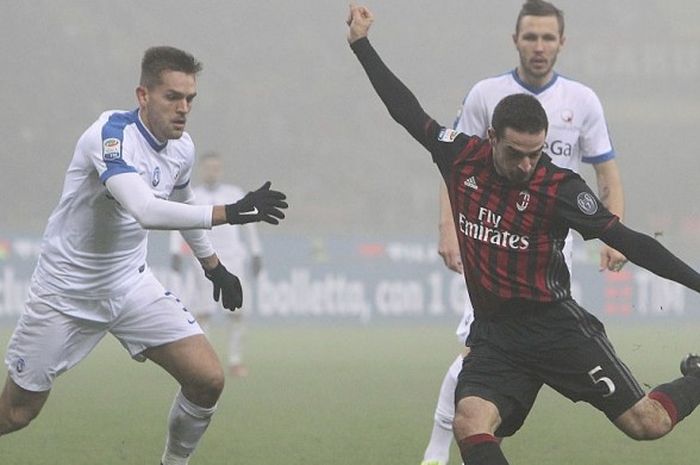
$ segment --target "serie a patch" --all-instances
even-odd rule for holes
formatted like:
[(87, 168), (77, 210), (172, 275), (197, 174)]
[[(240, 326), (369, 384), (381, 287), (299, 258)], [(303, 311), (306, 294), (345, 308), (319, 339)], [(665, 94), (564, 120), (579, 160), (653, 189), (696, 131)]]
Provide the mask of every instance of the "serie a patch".
[(103, 141), (103, 160), (108, 161), (115, 160), (121, 158), (121, 141), (116, 138), (108, 138)]
[(442, 142), (445, 142), (450, 143), (454, 141), (459, 133), (459, 132), (454, 130), (450, 128), (442, 128), (438, 135), (438, 140)]

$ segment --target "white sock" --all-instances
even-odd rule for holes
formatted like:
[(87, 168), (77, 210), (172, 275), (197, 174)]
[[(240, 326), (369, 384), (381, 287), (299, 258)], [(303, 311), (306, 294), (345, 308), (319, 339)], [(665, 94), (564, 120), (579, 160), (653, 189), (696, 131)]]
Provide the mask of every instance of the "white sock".
[(455, 413), (454, 401), (458, 375), (462, 367), (463, 358), (460, 354), (451, 365), (448, 370), (443, 380), (440, 391), (434, 417), (434, 423), (430, 441), (424, 453), (424, 460), (438, 460), (446, 464), (449, 459), (450, 447), (453, 439), (452, 424)]
[(216, 405), (210, 408), (200, 407), (191, 402), (179, 391), (175, 398), (171, 408), (168, 420), (168, 434), (165, 449), (161, 461), (163, 465), (187, 465), (191, 456), (209, 424), (212, 416), (216, 409)]

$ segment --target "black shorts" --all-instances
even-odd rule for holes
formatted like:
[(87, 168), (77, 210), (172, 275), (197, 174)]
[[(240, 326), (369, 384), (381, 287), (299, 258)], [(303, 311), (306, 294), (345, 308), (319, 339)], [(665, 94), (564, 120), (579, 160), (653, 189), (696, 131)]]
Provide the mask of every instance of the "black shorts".
[(601, 322), (571, 299), (562, 302), (539, 305), (535, 308), (510, 311), (490, 319), (478, 319), (472, 324), (468, 343), (471, 352), (465, 357), (455, 393), (455, 402), (467, 396), (477, 396), (497, 405), (502, 422), (495, 434), (500, 437), (512, 436), (522, 425), (531, 408), (542, 385), (546, 384), (573, 401), (586, 401), (606, 414), (610, 420), (614, 420), (643, 397), (644, 392), (625, 364), (618, 359)]

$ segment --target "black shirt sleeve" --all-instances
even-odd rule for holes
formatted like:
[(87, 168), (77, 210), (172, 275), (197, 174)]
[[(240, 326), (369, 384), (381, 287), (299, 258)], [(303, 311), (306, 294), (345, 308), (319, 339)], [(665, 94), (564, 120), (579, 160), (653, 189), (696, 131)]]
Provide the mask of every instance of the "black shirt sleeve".
[(440, 125), (428, 115), (424, 111), (414, 94), (393, 74), (383, 62), (366, 37), (352, 43), (351, 47), (367, 74), (372, 85), (391, 115), (393, 119), (407, 130), (409, 134), (431, 152), (433, 159), (445, 177), (455, 155), (461, 151), (469, 141), (468, 137), (449, 128)]
[(608, 211), (596, 197), (587, 185), (577, 174), (571, 173), (562, 183), (559, 188), (557, 203), (558, 215), (563, 224), (576, 230), (586, 239), (598, 238), (623, 254), (632, 262), (662, 277), (674, 281), (700, 293), (700, 275), (694, 270), (651, 237), (628, 228), (619, 222), (619, 218)]
[(632, 262), (652, 272), (661, 277), (675, 281), (695, 291), (700, 293), (700, 275), (693, 269), (669, 251), (655, 239), (649, 236), (630, 229), (618, 221), (604, 232), (600, 237), (606, 244), (621, 252)]
[(607, 210), (583, 180), (576, 174), (571, 172), (559, 187), (557, 197), (557, 215), (563, 226), (576, 230), (587, 240), (600, 237), (607, 229), (619, 219)]

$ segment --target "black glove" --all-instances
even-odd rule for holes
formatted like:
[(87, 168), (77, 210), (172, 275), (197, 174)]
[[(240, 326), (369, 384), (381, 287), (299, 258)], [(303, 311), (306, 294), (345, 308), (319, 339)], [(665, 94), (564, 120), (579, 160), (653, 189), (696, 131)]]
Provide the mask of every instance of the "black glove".
[(285, 209), (289, 205), (283, 200), (287, 198), (284, 193), (270, 189), (271, 182), (267, 181), (262, 187), (255, 191), (249, 192), (238, 202), (231, 204), (225, 205), (226, 219), (227, 223), (232, 224), (241, 224), (262, 221), (272, 224), (278, 224), (280, 219), (286, 218), (284, 214), (280, 209)]
[(232, 311), (242, 306), (242, 289), (240, 281), (238, 277), (228, 271), (221, 262), (213, 269), (209, 270), (204, 269), (205, 275), (213, 284), (213, 298), (218, 303), (220, 295), (222, 298), (222, 303), (223, 307)]

